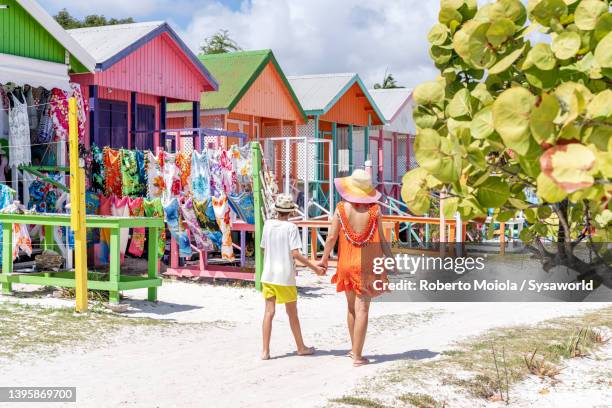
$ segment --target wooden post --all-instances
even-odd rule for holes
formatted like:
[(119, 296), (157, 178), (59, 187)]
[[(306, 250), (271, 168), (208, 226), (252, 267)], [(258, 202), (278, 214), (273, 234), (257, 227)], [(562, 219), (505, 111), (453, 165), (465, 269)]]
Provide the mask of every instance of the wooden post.
[[(159, 125), (159, 129), (163, 131), (167, 128), (167, 97), (160, 97), (160, 108)], [(165, 146), (165, 132), (160, 132), (158, 136), (158, 141), (157, 139), (155, 146), (158, 148), (160, 145), (163, 149)], [(157, 154), (159, 151), (154, 152)]]
[(87, 275), (86, 229), (85, 224), (85, 178), (84, 163), (80, 163), (78, 144), (78, 126), (76, 98), (69, 98), (69, 134), (70, 156), (70, 190), (71, 212), (71, 228), (74, 232), (75, 262), (75, 274), (76, 312), (86, 312), (88, 308)]
[(252, 168), (253, 188), (254, 206), (255, 228), (254, 238), (255, 240), (255, 246), (254, 250), (255, 254), (255, 286), (257, 290), (261, 291), (261, 276), (263, 269), (263, 252), (261, 248), (261, 241), (264, 221), (262, 212), (263, 206), (263, 200), (261, 188), (260, 171), (261, 173), (261, 151), (257, 142), (251, 142), (252, 160)]
[(90, 144), (99, 142), (98, 138), (99, 130), (99, 120), (100, 116), (98, 102), (98, 85), (89, 85), (89, 132), (90, 136), (89, 140)]
[(137, 121), (138, 113), (137, 92), (130, 92), (130, 134), (128, 138), (128, 144), (127, 149), (136, 149), (137, 132)]
[[(192, 111), (192, 127), (198, 129), (200, 128), (200, 102), (193, 102)], [(193, 142), (193, 150), (196, 151), (200, 148), (200, 135), (199, 131), (194, 131), (192, 140)]]
[[(505, 255), (505, 229), (506, 224), (503, 222), (501, 223), (500, 224), (500, 236), (499, 240), (500, 246), (500, 255)], [(492, 228), (494, 228), (494, 225), (492, 225)]]

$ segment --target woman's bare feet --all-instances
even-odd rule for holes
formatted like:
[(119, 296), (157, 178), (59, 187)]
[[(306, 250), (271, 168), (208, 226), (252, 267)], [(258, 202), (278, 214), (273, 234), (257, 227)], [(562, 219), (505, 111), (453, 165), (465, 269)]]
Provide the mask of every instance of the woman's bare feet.
[(369, 364), (370, 362), (367, 358), (361, 357), (359, 358), (354, 358), (353, 361), (353, 365), (354, 367), (358, 367)]
[(300, 356), (309, 356), (315, 354), (315, 348), (313, 347), (305, 347), (301, 349), (298, 349), (297, 354)]
[(270, 355), (269, 351), (264, 351), (261, 356), (261, 360), (268, 360), (270, 359)]

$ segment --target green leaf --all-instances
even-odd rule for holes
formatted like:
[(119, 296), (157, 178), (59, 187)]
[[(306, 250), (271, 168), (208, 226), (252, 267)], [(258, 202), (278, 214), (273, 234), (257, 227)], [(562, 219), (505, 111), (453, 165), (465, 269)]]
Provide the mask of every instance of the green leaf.
[(426, 187), (426, 179), (429, 175), (425, 169), (418, 167), (406, 173), (402, 179), (402, 187), (401, 194), (402, 198), (412, 212), (418, 215), (428, 213), (431, 203), (429, 191)]
[(428, 35), (428, 41), (433, 45), (443, 45), (446, 41), (448, 37), (449, 31), (445, 25), (441, 24), (435, 24), (429, 32)]
[(441, 65), (445, 64), (449, 62), (452, 56), (452, 49), (449, 49), (433, 45), (429, 50), (429, 54), (436, 64)]
[(446, 219), (454, 219), (458, 206), (459, 202), (459, 198), (455, 197), (449, 197), (442, 200), (443, 202), (443, 212)]
[(490, 106), (487, 106), (479, 111), (474, 117), (470, 125), (470, 130), (473, 137), (477, 139), (485, 139), (494, 132), (493, 118), (492, 114), (492, 110)]
[(542, 173), (548, 177), (562, 190), (566, 193), (570, 193), (593, 185), (594, 179), (591, 173), (595, 166), (596, 159), (594, 153), (587, 147), (578, 143), (572, 143), (564, 145), (559, 145), (546, 150), (540, 158), (540, 162)]
[(467, 158), (470, 163), (476, 168), (482, 170), (486, 169), (487, 165), (486, 164), (485, 156), (483, 152), (480, 148), (474, 146), (470, 146), (467, 150)]
[(539, 69), (545, 71), (554, 69), (557, 61), (553, 53), (549, 44), (545, 43), (538, 43), (528, 53), (522, 68), (527, 69), (534, 65)]
[(596, 24), (594, 31), (594, 40), (597, 42), (601, 41), (608, 33), (612, 31), (612, 13), (606, 13), (600, 17)]
[(534, 66), (530, 68), (523, 71), (529, 83), (533, 86), (543, 90), (549, 90), (554, 88), (559, 78), (558, 70), (556, 69), (546, 71), (538, 69), (538, 68)]
[[(541, 0), (532, 8), (531, 13), (535, 18), (537, 22), (546, 27), (549, 27), (551, 19), (560, 20), (563, 15), (567, 14), (567, 7), (563, 1), (564, 0)], [(530, 4), (536, 2), (530, 1)]]
[(447, 109), (447, 113), (450, 117), (457, 118), (464, 116), (471, 116), (472, 106), (471, 108), (470, 94), (468, 89), (462, 87), (453, 97), (448, 105)]
[(498, 213), (495, 218), (499, 222), (506, 222), (514, 217), (516, 213), (516, 210), (506, 210)]
[(442, 105), (444, 101), (445, 95), (445, 89), (443, 81), (428, 81), (416, 86), (413, 92), (413, 98), (417, 104), (424, 105), (429, 105), (433, 104)]
[(562, 189), (557, 186), (557, 184), (544, 173), (542, 171), (537, 178), (537, 195), (546, 202), (550, 203), (554, 203), (559, 202), (566, 198), (567, 194)]
[(486, 84), (482, 83), (478, 83), (471, 93), (474, 98), (481, 102), (483, 106), (488, 106), (492, 104), (494, 100), (491, 94), (487, 89)]
[(454, 9), (449, 7), (442, 7), (439, 13), (439, 22), (449, 27), (450, 27), (453, 21), (458, 22), (456, 23), (461, 23), (463, 19), (461, 13)]
[(494, 65), (490, 68), (489, 73), (494, 75), (506, 71), (522, 54), (526, 46), (523, 47), (514, 51), (500, 60)]
[(513, 87), (501, 93), (493, 105), (492, 111), (494, 128), (501, 137), (505, 145), (520, 154), (524, 154), (528, 151), (530, 138), (529, 123), (530, 113), (534, 105), (535, 98), (527, 89), (520, 87)]
[(529, 208), (530, 204), (527, 202), (517, 198), (509, 197), (508, 200), (509, 204), (510, 204), (518, 209), (523, 210)]
[(526, 12), (525, 8), (522, 3), (518, 0), (498, 0), (496, 4), (498, 8), (501, 8), (502, 12), (507, 18), (514, 22), (519, 26), (521, 26), (524, 24), (526, 16)]
[(532, 135), (538, 144), (541, 144), (546, 142), (550, 143), (554, 142), (556, 134), (556, 128), (554, 121), (558, 114), (560, 107), (556, 97), (548, 94), (543, 94), (540, 102), (532, 111), (530, 115), (530, 129)]
[(427, 128), (434, 128), (436, 123), (438, 119), (437, 116), (430, 113), (425, 110), (423, 106), (417, 106), (413, 111), (413, 119), (417, 127), (422, 129)]
[(579, 29), (588, 31), (594, 29), (596, 25), (599, 16), (608, 11), (608, 6), (603, 1), (595, 0), (583, 0), (578, 5), (574, 13), (574, 20), (576, 25)]
[(510, 189), (508, 184), (500, 177), (489, 177), (486, 181), (479, 186), (477, 190), (477, 198), (479, 203), (486, 208), (497, 208), (502, 206), (507, 200), (510, 195)]
[(550, 207), (548, 206), (539, 206), (537, 210), (537, 215), (540, 220), (545, 220), (549, 218), (552, 214), (552, 211)]
[(492, 22), (486, 33), (486, 36), (490, 44), (496, 48), (500, 46), (510, 38), (515, 32), (516, 28), (514, 24), (511, 20), (507, 18), (503, 18)]
[(597, 62), (602, 68), (612, 68), (612, 32), (610, 32), (599, 42), (595, 50), (594, 55)]
[(553, 38), (551, 48), (554, 54), (557, 58), (561, 60), (565, 60), (574, 57), (577, 53), (580, 48), (581, 44), (581, 39), (579, 34), (575, 32), (569, 31), (565, 31)]
[(469, 37), (469, 56), (468, 61), (475, 67), (480, 69), (489, 68), (495, 64), (496, 60), (496, 56), (495, 54), (488, 44), (487, 33), (490, 23), (486, 23), (478, 26)]
[(536, 222), (537, 222), (536, 214), (534, 209), (529, 208), (524, 211), (524, 216), (528, 223), (533, 224)]
[(604, 119), (612, 116), (612, 90), (607, 89), (595, 95), (588, 105), (586, 111), (586, 116), (591, 119)]

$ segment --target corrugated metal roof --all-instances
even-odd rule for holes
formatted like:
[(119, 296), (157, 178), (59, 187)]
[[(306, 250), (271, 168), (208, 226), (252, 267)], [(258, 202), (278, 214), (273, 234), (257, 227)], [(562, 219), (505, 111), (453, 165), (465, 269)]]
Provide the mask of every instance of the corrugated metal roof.
[(110, 59), (135, 43), (139, 40), (165, 24), (162, 20), (161, 21), (149, 22), (83, 28), (68, 30), (69, 34), (94, 57), (97, 63), (102, 63)]
[(302, 106), (306, 112), (324, 110), (338, 95), (358, 74), (352, 73), (339, 73), (337, 74), (305, 75), (301, 76), (289, 76), (287, 77)]
[(396, 88), (392, 89), (369, 89), (368, 91), (381, 111), (386, 121), (391, 121), (394, 117), (406, 104), (410, 98), (412, 93), (412, 89), (406, 88)]

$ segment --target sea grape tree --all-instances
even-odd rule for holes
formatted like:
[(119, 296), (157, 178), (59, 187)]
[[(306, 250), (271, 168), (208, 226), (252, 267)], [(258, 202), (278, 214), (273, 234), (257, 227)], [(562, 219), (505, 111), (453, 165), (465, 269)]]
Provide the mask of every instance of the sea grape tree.
[[(443, 191), (445, 217), (453, 217), (457, 211), (463, 220), (484, 219), (492, 208), (494, 220), (501, 222), (514, 218), (521, 210), (530, 225), (521, 232), (521, 240), (531, 243), (550, 265), (560, 263), (581, 266), (581, 261), (573, 255), (575, 245), (581, 241), (593, 243), (610, 242), (612, 237), (612, 213), (608, 207), (612, 189), (612, 16), (609, 2), (601, 0), (530, 0), (525, 6), (520, 0), (500, 0), (478, 7), (476, 0), (441, 0), (439, 20), (428, 33), (429, 53), (440, 73), (438, 79), (418, 85), (413, 94), (416, 105), (413, 116), (418, 129), (414, 149), (419, 167), (408, 172), (403, 179), (402, 196), (412, 212), (418, 214), (427, 213)], [(559, 251), (550, 252), (542, 244), (543, 238), (551, 238), (559, 243)], [(529, 192), (537, 196), (537, 200), (527, 200)]]

